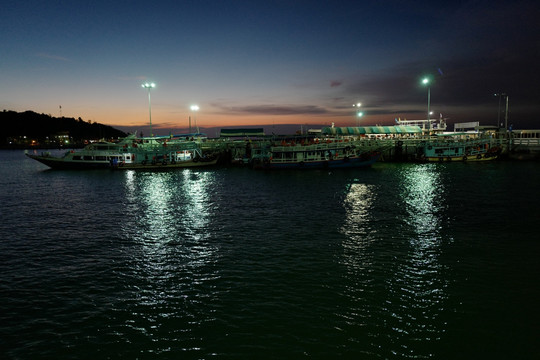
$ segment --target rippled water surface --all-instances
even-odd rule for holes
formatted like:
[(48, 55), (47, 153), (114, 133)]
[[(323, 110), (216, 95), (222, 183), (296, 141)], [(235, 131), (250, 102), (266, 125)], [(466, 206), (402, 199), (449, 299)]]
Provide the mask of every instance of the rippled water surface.
[(239, 168), (191, 169), (155, 173), (127, 171), (53, 171), (25, 157), (21, 151), (1, 151), (0, 156), (0, 191), (2, 221), (0, 227), (0, 351), (2, 358), (81, 358), (284, 359), (341, 357), (363, 359), (408, 358), (501, 358), (539, 358), (538, 335), (540, 294), (539, 279), (540, 164), (524, 162), (437, 164), (376, 164), (369, 170), (262, 172)]

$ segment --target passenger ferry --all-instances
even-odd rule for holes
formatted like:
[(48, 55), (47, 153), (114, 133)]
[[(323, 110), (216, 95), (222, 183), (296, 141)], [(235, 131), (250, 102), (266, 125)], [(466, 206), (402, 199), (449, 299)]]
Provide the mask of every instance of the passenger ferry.
[(38, 154), (25, 153), (27, 156), (54, 169), (86, 169), (113, 168), (129, 168), (147, 165), (175, 165), (179, 167), (180, 163), (197, 163), (199, 158), (204, 160), (196, 139), (190, 140), (186, 137), (182, 138), (175, 138), (170, 136), (142, 138), (137, 138), (134, 133), (117, 142), (102, 141), (90, 144), (79, 150), (69, 150), (61, 157), (52, 156), (49, 152)]
[(194, 150), (173, 151), (163, 154), (160, 158), (153, 156), (151, 160), (145, 154), (145, 159), (139, 162), (120, 163), (112, 166), (114, 169), (135, 170), (163, 170), (175, 168), (198, 167), (215, 165), (218, 160), (218, 156), (209, 156), (203, 155), (199, 149), (192, 149)]
[(135, 162), (135, 154), (128, 151), (128, 145), (134, 141), (136, 135), (130, 135), (119, 142), (111, 142), (103, 141), (90, 144), (79, 150), (72, 150), (68, 151), (61, 157), (52, 156), (50, 152), (44, 152), (38, 155), (36, 154), (26, 153), (27, 156), (48, 166), (54, 169), (91, 169), (108, 168), (114, 165), (121, 164), (130, 164)]
[(501, 152), (502, 148), (495, 139), (486, 138), (468, 139), (462, 140), (451, 138), (447, 138), (443, 140), (438, 139), (434, 141), (426, 141), (420, 149), (422, 153), (420, 159), (429, 162), (467, 161), (485, 161), (497, 159)]
[(370, 166), (378, 160), (381, 154), (379, 151), (366, 150), (353, 142), (327, 140), (308, 144), (283, 143), (277, 146), (271, 146), (269, 150), (265, 153), (255, 154), (252, 160), (254, 169), (320, 169), (353, 168)]

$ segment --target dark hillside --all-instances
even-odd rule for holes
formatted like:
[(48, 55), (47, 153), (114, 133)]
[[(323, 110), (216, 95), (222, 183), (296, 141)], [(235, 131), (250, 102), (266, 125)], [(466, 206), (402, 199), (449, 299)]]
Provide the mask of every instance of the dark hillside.
[(53, 145), (61, 140), (65, 143), (65, 139), (72, 144), (79, 144), (87, 140), (107, 139), (125, 137), (125, 133), (110, 126), (89, 121), (87, 122), (79, 118), (56, 118), (49, 115), (36, 113), (32, 111), (21, 112), (9, 111), (4, 110), (0, 115), (0, 146), (7, 146), (14, 145), (18, 146), (25, 145), (38, 144), (45, 145)]

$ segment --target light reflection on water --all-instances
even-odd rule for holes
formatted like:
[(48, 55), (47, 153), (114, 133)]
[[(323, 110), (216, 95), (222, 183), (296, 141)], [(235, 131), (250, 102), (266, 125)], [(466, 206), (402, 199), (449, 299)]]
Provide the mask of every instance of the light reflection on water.
[(348, 192), (344, 200), (344, 206), (346, 210), (346, 217), (345, 222), (341, 230), (347, 237), (343, 244), (343, 261), (349, 268), (355, 271), (361, 271), (371, 266), (371, 259), (366, 258), (364, 251), (360, 251), (369, 245), (375, 238), (371, 232), (369, 224), (372, 219), (372, 215), (370, 211), (376, 195), (374, 190), (374, 186), (360, 183), (352, 183), (349, 187)]
[(44, 166), (16, 153), (0, 152), (0, 197), (3, 202), (0, 249), (0, 347), (9, 358), (203, 358), (265, 359), (310, 357), (319, 358), (539, 358), (536, 344), (538, 289), (535, 285), (540, 249), (535, 237), (538, 208), (538, 164), (503, 162), (492, 164), (377, 164), (369, 171), (303, 172), (257, 172), (246, 169), (181, 170), (168, 173), (101, 171), (76, 172), (44, 170)]
[[(408, 255), (400, 261), (395, 276), (387, 279), (388, 286), (395, 295), (394, 303), (389, 302), (388, 307), (392, 309), (392, 327), (396, 338), (413, 339), (408, 346), (402, 346), (402, 355), (412, 355), (419, 351), (415, 348), (421, 344), (425, 353), (419, 354), (425, 357), (433, 356), (434, 343), (439, 342), (446, 331), (447, 324), (438, 320), (445, 309), (444, 302), (448, 297), (446, 290), (448, 286), (444, 273), (445, 269), (440, 262), (441, 248), (443, 240), (441, 236), (441, 227), (444, 223), (446, 196), (444, 184), (438, 164), (406, 166), (401, 173), (400, 196), (405, 211), (403, 221), (405, 225), (403, 229), (404, 241), (408, 241), (409, 245)], [(408, 308), (403, 314), (395, 309)]]
[(436, 164), (425, 164), (406, 168), (402, 173), (402, 186), (401, 197), (405, 204), (407, 213), (405, 220), (410, 227), (413, 228), (418, 237), (416, 246), (423, 247), (431, 247), (437, 245), (439, 238), (439, 231), (444, 213), (444, 205), (440, 203), (444, 201), (445, 193), (444, 182), (439, 171)]
[[(187, 169), (180, 172), (148, 173), (129, 171), (125, 172), (126, 205), (128, 222), (123, 223), (123, 231), (126, 241), (138, 244), (139, 252), (132, 257), (132, 268), (125, 270), (124, 276), (147, 280), (130, 290), (134, 297), (119, 305), (119, 312), (126, 308), (131, 309), (131, 314), (125, 314), (126, 338), (131, 330), (151, 339), (163, 337), (163, 331), (170, 331), (169, 337), (171, 341), (179, 341), (174, 345), (189, 350), (197, 349), (201, 345), (195, 335), (204, 323), (215, 320), (208, 308), (218, 295), (213, 284), (219, 278), (219, 274), (212, 268), (217, 259), (217, 248), (207, 241), (212, 204), (210, 193), (213, 186), (214, 172), (198, 172)], [(166, 352), (169, 342), (164, 342), (164, 348), (157, 351)], [(130, 250), (138, 247), (131, 245)], [(189, 318), (198, 320), (189, 322)]]
[(344, 295), (350, 302), (349, 309), (337, 315), (343, 317), (350, 326), (354, 324), (363, 326), (366, 330), (359, 335), (359, 341), (370, 341), (372, 353), (380, 353), (382, 347), (388, 351), (387, 356), (399, 356), (425, 358), (433, 356), (434, 342), (440, 341), (446, 330), (445, 325), (437, 320), (445, 309), (443, 302), (448, 298), (445, 290), (448, 285), (444, 280), (444, 268), (439, 261), (442, 240), (440, 230), (444, 222), (445, 192), (439, 169), (432, 165), (410, 165), (402, 166), (393, 179), (388, 179), (388, 184), (398, 196), (391, 199), (383, 193), (389, 191), (387, 187), (354, 182), (350, 185), (343, 204), (346, 213), (341, 232), (346, 236), (342, 243), (342, 254), (341, 261), (347, 268), (346, 278), (351, 285), (346, 288)]

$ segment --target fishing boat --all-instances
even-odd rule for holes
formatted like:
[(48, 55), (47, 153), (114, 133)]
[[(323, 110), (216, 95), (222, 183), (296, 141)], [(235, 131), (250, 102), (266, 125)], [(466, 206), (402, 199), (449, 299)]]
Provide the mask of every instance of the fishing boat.
[(426, 141), (420, 149), (421, 153), (420, 160), (428, 162), (473, 161), (488, 161), (497, 159), (502, 149), (500, 145), (494, 139), (486, 138), (467, 139), (465, 140), (453, 138), (447, 138), (443, 140)]
[(371, 165), (377, 161), (381, 154), (379, 151), (367, 150), (357, 145), (353, 142), (328, 140), (324, 141), (306, 144), (285, 143), (275, 146), (271, 146), (269, 150), (256, 153), (252, 159), (253, 167), (257, 169), (320, 169), (351, 168), (366, 167)]

